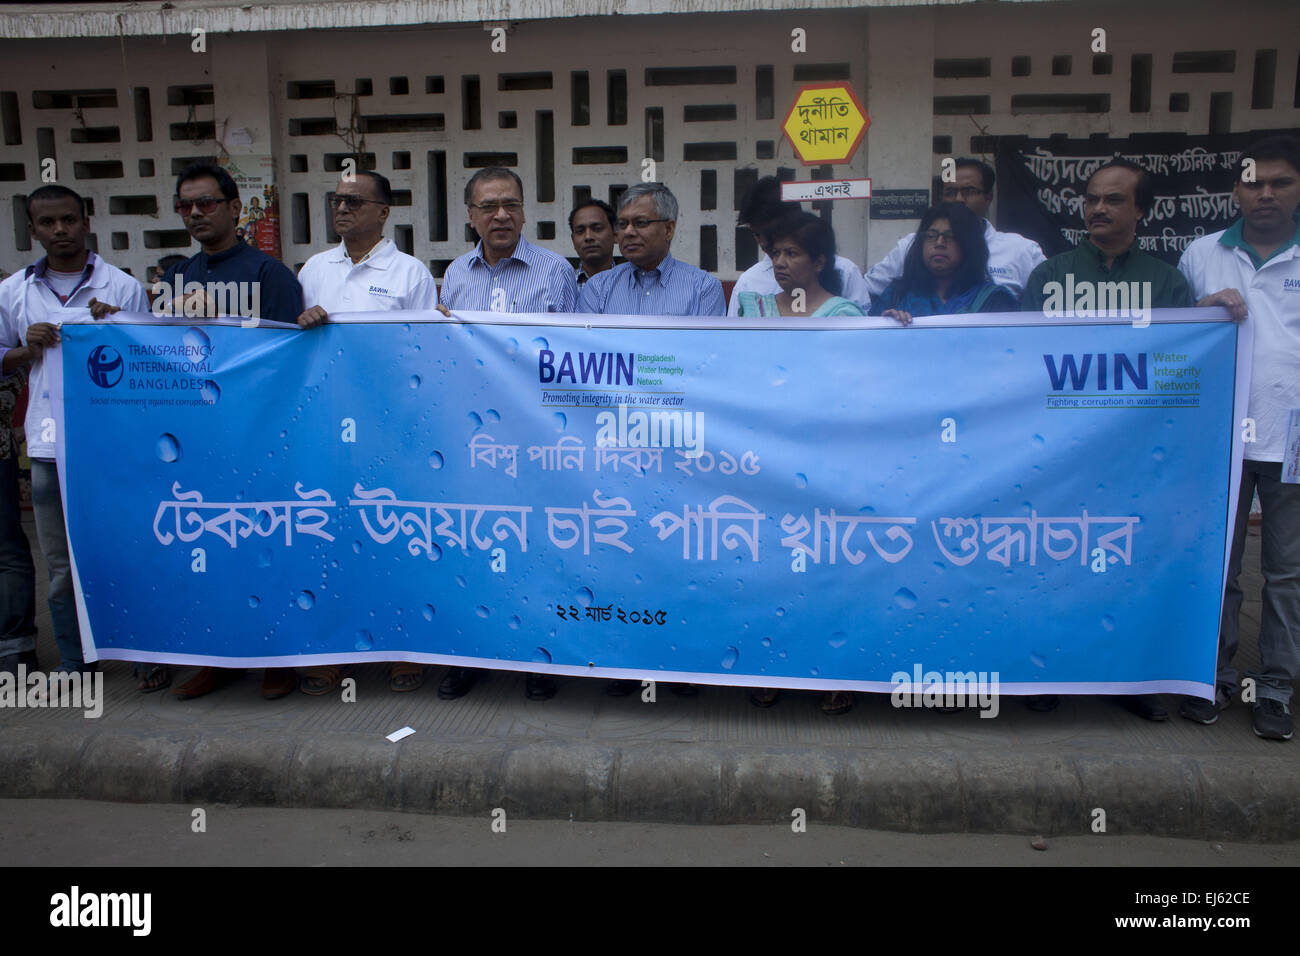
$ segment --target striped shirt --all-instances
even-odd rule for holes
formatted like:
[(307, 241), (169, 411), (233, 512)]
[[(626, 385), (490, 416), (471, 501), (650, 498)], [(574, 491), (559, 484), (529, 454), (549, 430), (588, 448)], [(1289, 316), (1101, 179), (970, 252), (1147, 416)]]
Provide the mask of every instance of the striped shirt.
[(695, 267), (681, 262), (669, 255), (654, 269), (644, 271), (629, 261), (590, 278), (583, 287), (578, 304), (578, 312), (594, 314), (677, 316), (725, 316), (726, 302), (719, 279)]
[(563, 257), (528, 242), (521, 236), (512, 254), (498, 261), (495, 267), (489, 266), (482, 254), (482, 243), (453, 261), (446, 271), (440, 293), (441, 303), (450, 310), (493, 311), (519, 313), (569, 313), (575, 310), (578, 294), (572, 267)]

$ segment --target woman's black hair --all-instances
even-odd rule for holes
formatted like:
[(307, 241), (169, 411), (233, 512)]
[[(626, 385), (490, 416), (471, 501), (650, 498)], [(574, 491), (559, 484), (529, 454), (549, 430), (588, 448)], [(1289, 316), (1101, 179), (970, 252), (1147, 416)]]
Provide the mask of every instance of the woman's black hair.
[(764, 240), (770, 250), (779, 239), (790, 239), (814, 260), (823, 255), (825, 263), (817, 279), (825, 290), (834, 295), (840, 295), (843, 289), (842, 280), (836, 268), (836, 246), (833, 228), (817, 215), (799, 210), (780, 217), (764, 234)]
[(935, 278), (925, 266), (923, 256), (924, 234), (937, 220), (948, 220), (957, 244), (963, 258), (950, 285), (949, 297), (986, 283), (989, 253), (984, 234), (984, 222), (962, 203), (949, 202), (934, 205), (925, 213), (905, 258), (901, 280), (902, 291), (927, 293), (935, 290)]

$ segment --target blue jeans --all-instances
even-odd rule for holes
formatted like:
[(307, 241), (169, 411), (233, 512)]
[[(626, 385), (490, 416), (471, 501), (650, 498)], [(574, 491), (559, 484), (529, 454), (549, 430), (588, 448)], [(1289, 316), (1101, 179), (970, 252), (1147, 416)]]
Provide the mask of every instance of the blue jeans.
[(49, 572), (49, 606), (54, 634), (61, 658), (58, 670), (72, 670), (93, 669), (93, 665), (85, 665), (83, 656), (70, 563), (66, 526), (55, 462), (32, 459), (32, 496), (39, 543)]
[(0, 459), (0, 657), (35, 651), (35, 573), (30, 546), (21, 522), (18, 483), (18, 453), (11, 440), (10, 457)]
[(1248, 460), (1244, 463), (1220, 634), (1217, 683), (1232, 692), (1237, 686), (1240, 674), (1232, 665), (1240, 637), (1239, 616), (1244, 597), (1239, 582), (1250, 508), (1254, 492), (1258, 489), (1262, 510), (1261, 539), (1261, 564), (1264, 580), (1259, 641), (1261, 669), (1244, 675), (1255, 681), (1257, 699), (1276, 699), (1287, 705), (1292, 697), (1292, 683), (1300, 672), (1300, 484), (1281, 483), (1281, 463)]

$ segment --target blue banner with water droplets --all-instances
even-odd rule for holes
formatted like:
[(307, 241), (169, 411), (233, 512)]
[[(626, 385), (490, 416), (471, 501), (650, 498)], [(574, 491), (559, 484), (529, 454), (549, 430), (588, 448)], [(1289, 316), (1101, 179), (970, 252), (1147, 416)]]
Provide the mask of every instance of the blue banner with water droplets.
[(644, 317), (592, 328), (550, 315), (456, 323), (391, 312), (383, 321), (336, 321), (314, 330), (164, 325), (145, 317), (63, 328), (62, 476), (87, 658), (248, 666), (407, 660), (563, 674), (784, 687), (886, 690), (933, 673), (993, 675), (1003, 693), (1168, 691), (1207, 695), (1212, 686), (1231, 488), (1238, 327), (1194, 311), (1158, 315), (1149, 327), (983, 315), (979, 324), (881, 328), (875, 319), (828, 329), (647, 328)]

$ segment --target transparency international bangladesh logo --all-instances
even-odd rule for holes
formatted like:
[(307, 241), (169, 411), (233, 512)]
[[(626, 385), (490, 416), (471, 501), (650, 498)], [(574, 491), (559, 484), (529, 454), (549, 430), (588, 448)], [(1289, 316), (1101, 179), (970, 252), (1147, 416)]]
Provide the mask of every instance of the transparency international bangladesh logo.
[(116, 386), (122, 378), (124, 371), (124, 362), (122, 356), (112, 346), (104, 345), (98, 345), (90, 352), (87, 362), (88, 373), (92, 382), (99, 387), (107, 389)]

